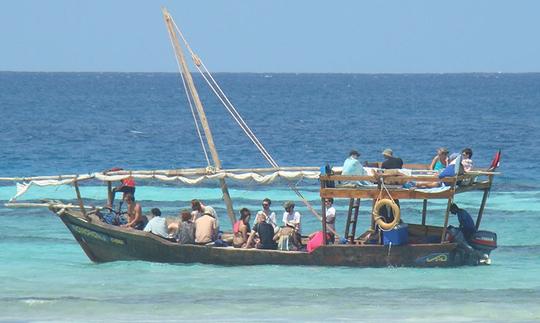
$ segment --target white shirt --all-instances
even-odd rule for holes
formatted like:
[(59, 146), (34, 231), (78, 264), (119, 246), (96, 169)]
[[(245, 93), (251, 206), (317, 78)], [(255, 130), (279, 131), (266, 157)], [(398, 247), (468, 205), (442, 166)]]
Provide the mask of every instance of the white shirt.
[[(336, 209), (335, 211), (335, 208), (333, 206), (326, 209), (326, 219), (327, 227), (332, 228), (335, 232)], [(330, 231), (330, 233), (334, 233), (332, 232)]]
[[(270, 224), (275, 228), (277, 227), (276, 215), (275, 212), (274, 212), (269, 209), (267, 211), (263, 209), (264, 210), (258, 211), (266, 214), (267, 218), (266, 222)], [(252, 226), (253, 228), (257, 222), (257, 218), (255, 215), (254, 220)]]
[(166, 219), (160, 216), (154, 216), (147, 224), (144, 229), (145, 232), (150, 232), (156, 235), (163, 236), (161, 237), (167, 238), (168, 236), (168, 227), (167, 229)]
[(283, 219), (282, 219), (285, 226), (288, 223), (293, 224), (298, 226), (298, 232), (301, 233), (301, 228), (300, 224), (301, 220), (301, 214), (298, 212), (294, 212), (294, 214), (292, 214), (288, 212), (284, 212), (283, 217)]

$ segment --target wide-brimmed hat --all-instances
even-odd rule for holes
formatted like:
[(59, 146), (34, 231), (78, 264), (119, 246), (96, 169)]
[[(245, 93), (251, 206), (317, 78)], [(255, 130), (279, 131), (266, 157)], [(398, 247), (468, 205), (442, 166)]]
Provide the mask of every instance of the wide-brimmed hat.
[(294, 202), (290, 201), (286, 201), (283, 205), (284, 209), (288, 209), (295, 206)]
[(393, 156), (393, 152), (392, 149), (388, 148), (386, 149), (384, 149), (382, 153), (385, 156)]

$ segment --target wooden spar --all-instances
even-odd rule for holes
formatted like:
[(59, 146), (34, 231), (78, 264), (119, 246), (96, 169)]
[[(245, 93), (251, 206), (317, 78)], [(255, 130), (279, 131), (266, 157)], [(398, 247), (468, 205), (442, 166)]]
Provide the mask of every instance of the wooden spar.
[(484, 191), (481, 203), (476, 222), (475, 226), (478, 231), (481, 222), (484, 210), (490, 190), (493, 178), (493, 175), (492, 175), (490, 176), (489, 177), (489, 187), (485, 189), (484, 190)]
[(427, 199), (425, 199), (423, 200), (422, 217), (422, 225), (424, 225), (424, 227), (426, 223), (427, 207)]
[(443, 229), (441, 235), (441, 243), (443, 243), (446, 236), (447, 228), (449, 220), (449, 218), (450, 208), (453, 202), (453, 198), (455, 193), (456, 186), (456, 182), (454, 182), (451, 188), (452, 194), (448, 197), (448, 201), (447, 206), (445, 213)]
[(82, 214), (86, 220), (90, 220), (86, 212), (83, 201), (81, 196), (80, 191), (78, 184), (78, 181), (75, 179), (73, 182), (73, 184), (75, 188), (76, 194), (80, 209)]
[(110, 207), (112, 207), (113, 197), (112, 187), (112, 183), (111, 181), (107, 181), (107, 205)]
[[(197, 110), (205, 135), (216, 170), (221, 170), (221, 163), (214, 142), (213, 138), (204, 110), (202, 103), (200, 99), (184, 57), (183, 51), (178, 40), (170, 15), (164, 7), (162, 10), (164, 18), (169, 34), (171, 38), (176, 56), (181, 66), (181, 69)], [(228, 215), (232, 225), (236, 222), (232, 201), (230, 197), (227, 185), (224, 179), (220, 179), (220, 184), (223, 195), (223, 198), (227, 208)]]
[(322, 224), (323, 240), (323, 244), (326, 245), (327, 245), (327, 236), (326, 238), (327, 232), (326, 211), (326, 207), (325, 198), (321, 198), (322, 210), (321, 217), (322, 215), (322, 221), (321, 219)]

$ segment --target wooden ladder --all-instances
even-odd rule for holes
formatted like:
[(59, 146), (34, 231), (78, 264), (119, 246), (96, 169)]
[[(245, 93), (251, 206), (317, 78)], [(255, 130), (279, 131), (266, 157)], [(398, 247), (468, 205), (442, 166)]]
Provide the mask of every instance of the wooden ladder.
[(351, 198), (349, 204), (348, 214), (347, 219), (345, 233), (345, 237), (351, 242), (349, 243), (354, 243), (356, 232), (356, 227), (358, 219), (359, 210), (360, 204), (360, 199)]

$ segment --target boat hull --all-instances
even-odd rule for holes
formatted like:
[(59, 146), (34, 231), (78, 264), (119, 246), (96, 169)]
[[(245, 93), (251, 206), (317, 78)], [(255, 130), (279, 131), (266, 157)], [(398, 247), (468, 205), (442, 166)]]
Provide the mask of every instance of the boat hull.
[(467, 261), (455, 243), (433, 244), (416, 244), (400, 246), (366, 245), (335, 245), (321, 246), (311, 253), (303, 252), (268, 250), (228, 248), (196, 245), (182, 245), (168, 241), (150, 233), (134, 230), (127, 230), (114, 226), (106, 224), (93, 217), (87, 220), (80, 215), (72, 211), (64, 211), (60, 217), (92, 262), (100, 263), (104, 262), (137, 260), (167, 263), (198, 263), (224, 265), (292, 265), (327, 266), (377, 267), (396, 266), (421, 267), (447, 267), (465, 265)]

